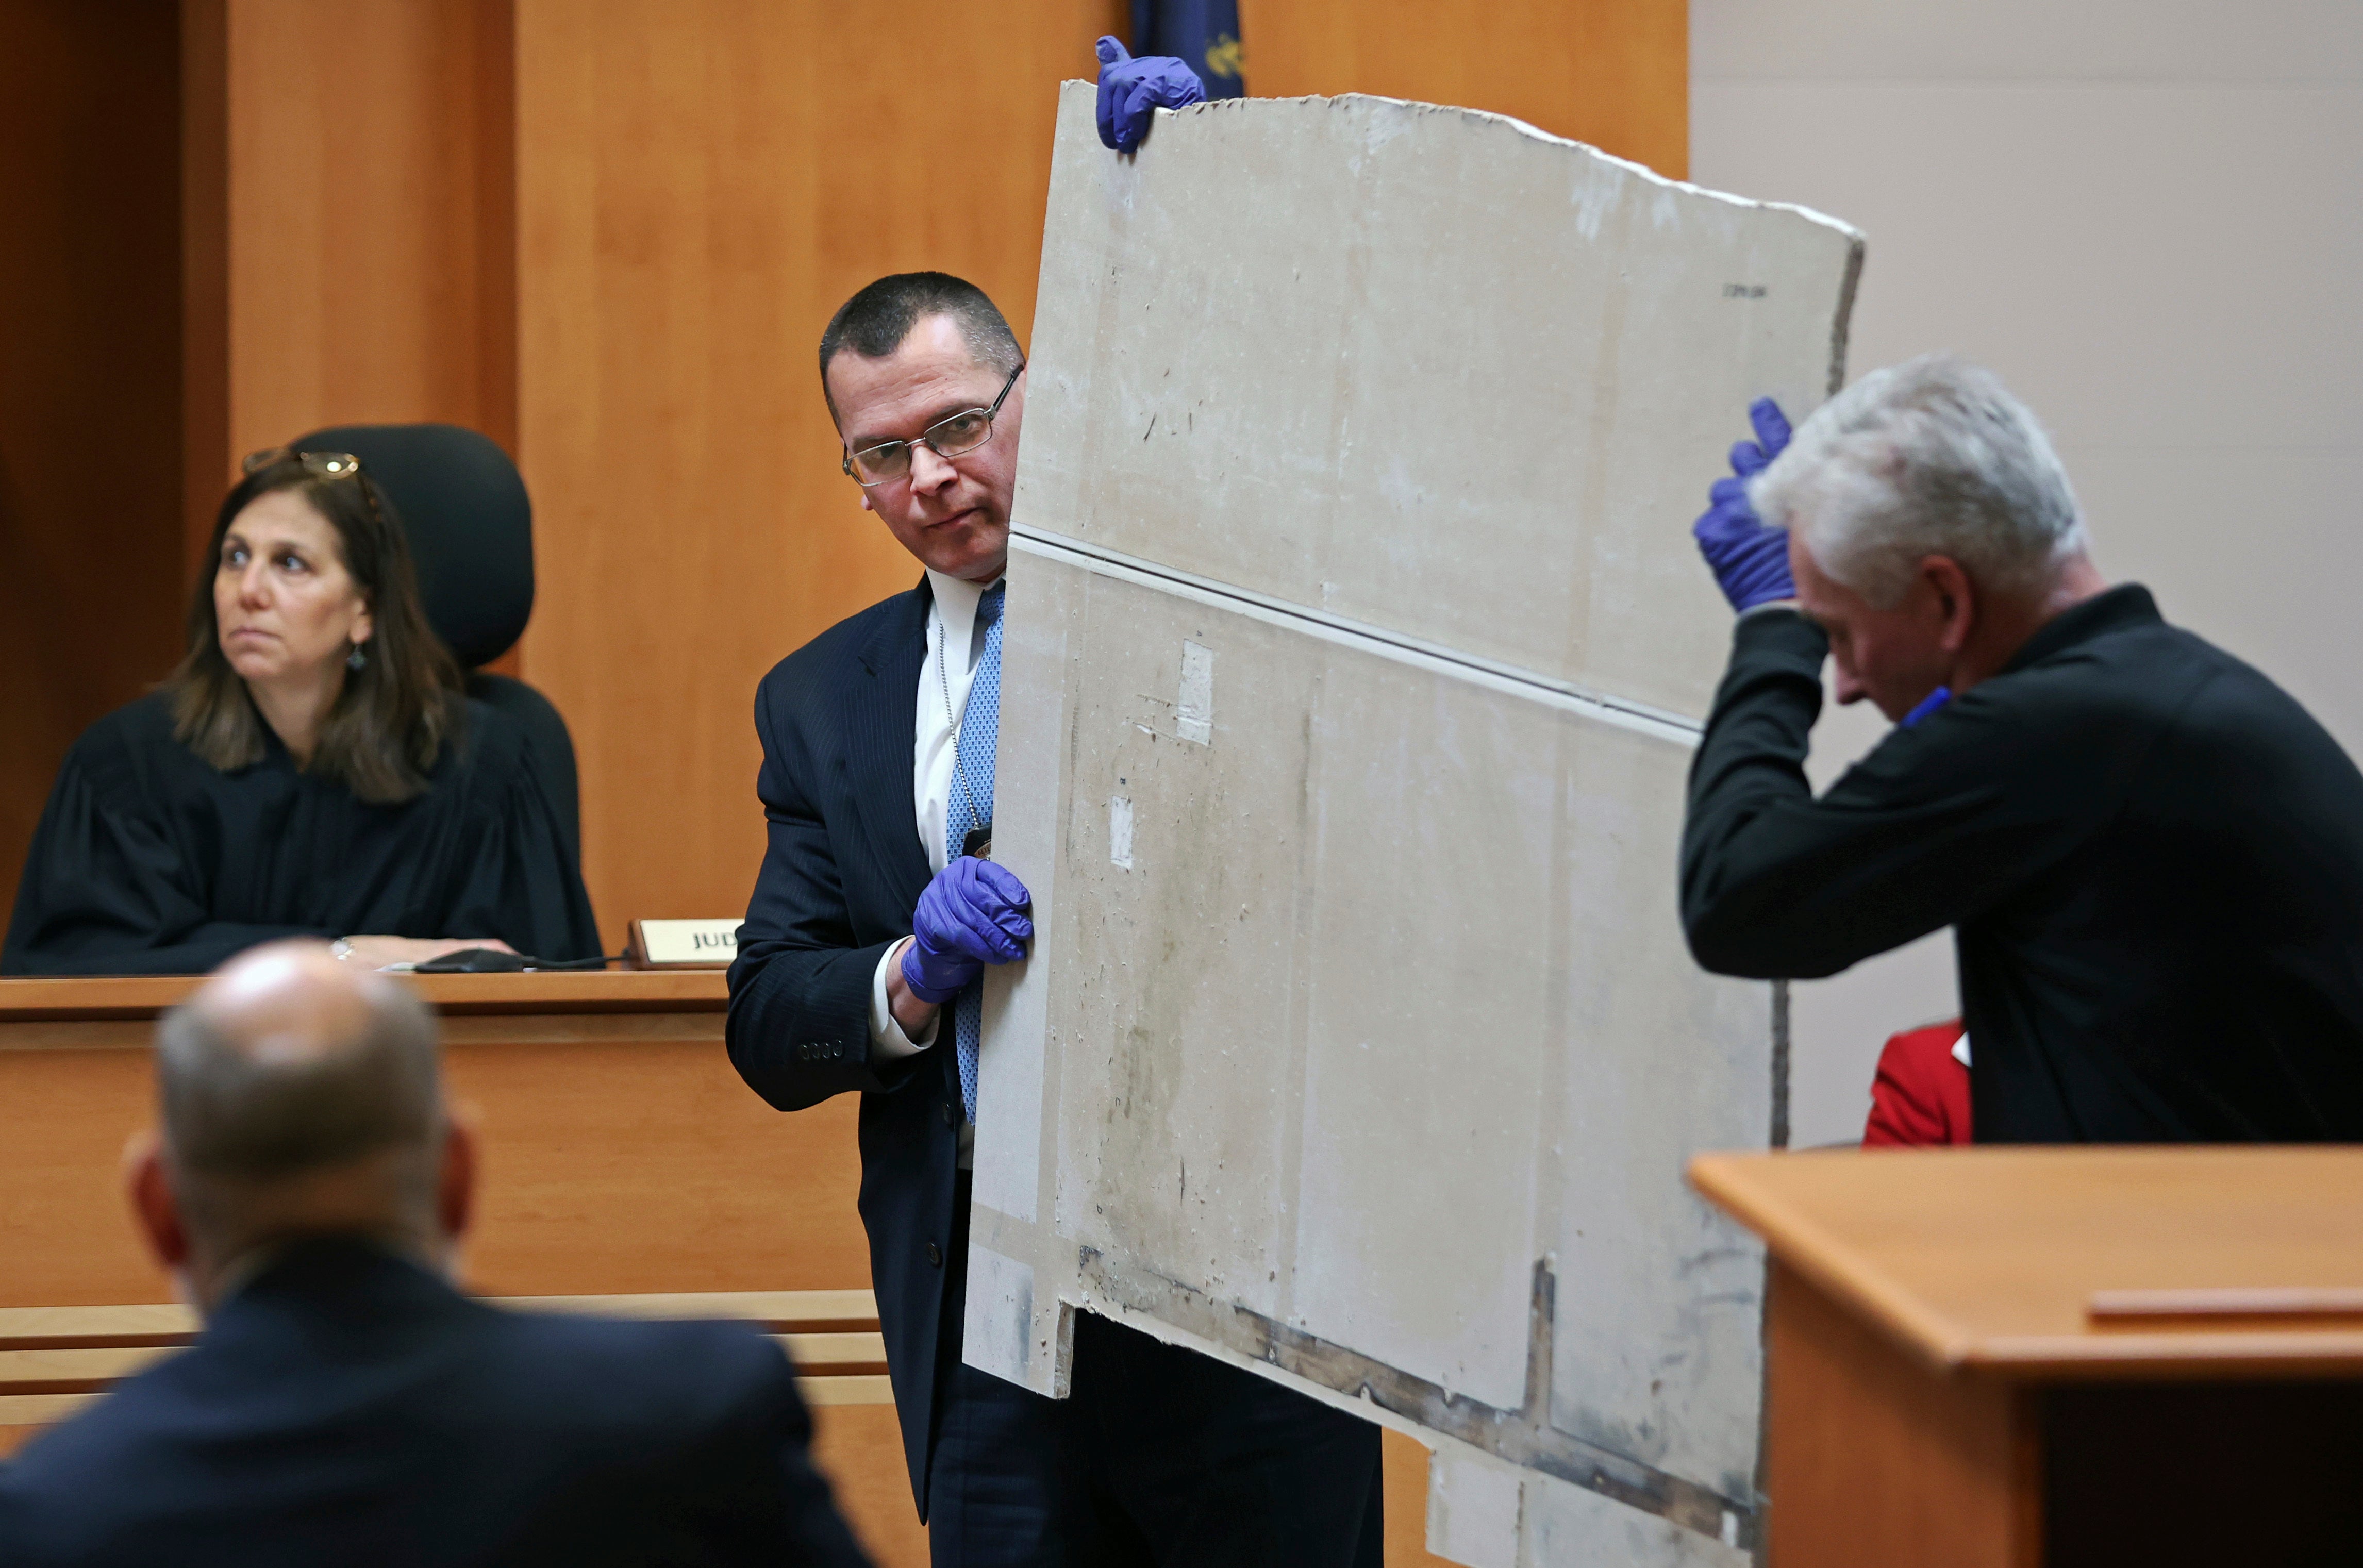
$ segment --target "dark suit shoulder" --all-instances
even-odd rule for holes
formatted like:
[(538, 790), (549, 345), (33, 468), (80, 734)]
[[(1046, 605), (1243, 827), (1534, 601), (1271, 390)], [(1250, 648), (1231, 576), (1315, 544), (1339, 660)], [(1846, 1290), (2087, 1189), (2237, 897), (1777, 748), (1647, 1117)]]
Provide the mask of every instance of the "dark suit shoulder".
[(2195, 731), (2236, 740), (2275, 734), (2339, 750), (2335, 740), (2299, 700), (2263, 672), (2191, 633), (2176, 628), (2167, 628), (2178, 641), (2177, 651), (2191, 673), (2203, 673), (2207, 679), (2190, 681), (2189, 698), (2182, 710), (2186, 726)]
[(106, 714), (90, 724), (69, 750), (62, 772), (80, 775), (106, 800), (118, 801), (145, 794), (158, 768), (198, 762), (175, 737), (171, 695), (157, 691)]
[(461, 736), (468, 758), (473, 762), (521, 765), (530, 740), (525, 728), (514, 717), (473, 696), (461, 699)]
[(637, 1448), (697, 1440), (753, 1416), (772, 1418), (795, 1406), (792, 1368), (780, 1346), (749, 1324), (719, 1321), (652, 1322), (503, 1311), (490, 1322), (491, 1356), (520, 1391), (538, 1386), (563, 1389), (548, 1420), (582, 1438), (604, 1430)]
[(76, 743), (75, 751), (121, 746), (140, 751), (172, 740), (174, 725), (172, 694), (157, 690), (113, 710), (92, 722)]
[[(500, 1410), (486, 1423), (456, 1424), (448, 1435), (456, 1447), (481, 1443), (495, 1466), (501, 1451), (545, 1453), (549, 1482), (494, 1556), (500, 1562), (582, 1565), (693, 1560), (712, 1562), (857, 1564), (861, 1557), (807, 1459), (811, 1425), (782, 1349), (748, 1324), (722, 1322), (637, 1322), (502, 1313), (476, 1373), (500, 1389)], [(484, 1424), (499, 1429), (497, 1444), (485, 1443)]]
[(833, 625), (777, 662), (762, 679), (759, 686), (758, 707), (795, 710), (837, 690), (846, 665), (860, 659), (875, 639), (899, 620), (907, 620), (915, 628), (923, 624), (927, 594), (924, 584), (881, 601)]
[[(2136, 745), (2150, 757), (2187, 768), (2193, 758), (2225, 752), (2258, 763), (2300, 756), (2341, 772), (2345, 753), (2301, 703), (2259, 670), (2189, 630), (2160, 621), (2115, 628), (1989, 684), (1991, 696), (2004, 702), (2026, 732), (2072, 754), (2120, 755)], [(1989, 686), (1980, 686), (1969, 699), (1989, 695)]]

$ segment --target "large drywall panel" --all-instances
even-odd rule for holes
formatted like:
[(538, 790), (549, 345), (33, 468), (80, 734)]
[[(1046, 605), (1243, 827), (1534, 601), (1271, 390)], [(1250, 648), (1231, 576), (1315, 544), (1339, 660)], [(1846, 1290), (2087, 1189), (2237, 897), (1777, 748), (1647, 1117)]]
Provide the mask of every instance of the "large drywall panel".
[[(972, 1363), (1053, 1395), (1065, 1390), (1072, 1309), (1102, 1311), (1407, 1428), (1454, 1456), (1437, 1512), (1462, 1560), (1526, 1561), (1598, 1527), (1595, 1553), (1669, 1540), (1637, 1561), (1697, 1562), (1754, 1540), (1762, 1266), (1757, 1248), (1684, 1190), (1681, 1167), (1697, 1149), (1763, 1146), (1780, 1112), (1773, 991), (1698, 973), (1679, 932), (1673, 869), (1687, 763), (1727, 644), (1729, 617), (1692, 551), (1686, 527), (1750, 396), (1812, 407), (1837, 373), (1859, 239), (1826, 218), (1695, 191), (1498, 117), (1367, 98), (1230, 102), (1163, 117), (1137, 159), (1100, 149), (1083, 85), (1062, 100), (1020, 472), (1004, 650), (995, 851), (1035, 893), (1036, 951), (988, 985), (967, 1340)], [(1601, 1498), (1599, 1507), (1542, 1505), (1544, 1477)]]
[[(1695, 713), (1725, 651), (1728, 623), (1711, 582), (1666, 539), (1668, 520), (1697, 513), (1702, 487), (1740, 416), (1706, 414), (1708, 387), (1670, 367), (1718, 364), (1724, 384), (1809, 407), (1826, 395), (1851, 284), (1847, 236), (1811, 218), (1695, 191), (1494, 115), (1352, 97), (1229, 101), (1180, 117), (1137, 161), (1098, 158), (1061, 136), (1044, 251), (1017, 517), (1091, 548), (1141, 558), (1586, 690)], [(1090, 232), (1063, 220), (1072, 201), (1093, 209)]]

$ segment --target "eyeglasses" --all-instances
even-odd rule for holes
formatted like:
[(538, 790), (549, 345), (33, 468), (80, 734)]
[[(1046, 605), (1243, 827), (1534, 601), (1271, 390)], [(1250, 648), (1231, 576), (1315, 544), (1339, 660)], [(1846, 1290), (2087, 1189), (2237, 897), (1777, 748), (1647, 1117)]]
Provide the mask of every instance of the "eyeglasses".
[(296, 462), (312, 476), (323, 479), (351, 479), (358, 482), (373, 523), (383, 531), (384, 523), (377, 500), (377, 486), (364, 476), (359, 458), (351, 453), (326, 451), (303, 451), (283, 446), (250, 453), (241, 462), (242, 473), (250, 476), (283, 462)]
[(940, 457), (948, 459), (976, 450), (990, 440), (996, 415), (1026, 367), (1023, 361), (1010, 373), (999, 394), (989, 406), (968, 409), (937, 421), (913, 441), (893, 440), (849, 452), (842, 460), (843, 472), (865, 489), (908, 476), (914, 448), (922, 444)]
[(361, 471), (360, 460), (350, 453), (300, 451), (283, 446), (250, 453), (241, 461), (242, 473), (249, 475), (283, 462), (297, 461), (307, 472), (320, 478), (345, 478), (357, 476)]

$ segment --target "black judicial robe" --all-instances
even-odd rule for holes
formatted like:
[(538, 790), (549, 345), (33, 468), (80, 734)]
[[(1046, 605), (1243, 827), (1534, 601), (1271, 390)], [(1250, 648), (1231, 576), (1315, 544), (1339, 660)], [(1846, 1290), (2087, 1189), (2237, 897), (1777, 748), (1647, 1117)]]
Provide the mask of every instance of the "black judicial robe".
[(2147, 590), (2127, 584), (2067, 610), (2039, 630), (2002, 669), (1912, 728), (1899, 728), (1816, 800), (1803, 772), (1828, 644), (1820, 629), (1793, 610), (1759, 610), (1738, 620), (1729, 665), (1692, 766), (1681, 865), (1682, 915), (1694, 954), (1709, 971), (1764, 978), (1818, 978), (1952, 924), (1972, 1062), (1973, 1135), (1978, 1142), (2363, 1141), (2363, 773), (2300, 705), (2256, 670), (2163, 619)]
[(157, 693), (99, 719), (79, 739), (63, 763), (31, 845), (0, 964), (8, 974), (201, 973), (253, 944), (283, 937), (501, 938), (521, 952), (551, 959), (593, 957), (602, 950), (588, 898), (527, 754), (526, 733), (495, 709), (470, 700), (458, 744), (447, 745), (421, 795), (396, 806), (362, 804), (343, 784), (304, 773), (266, 725), (262, 760), (225, 773), (175, 740), (169, 696)]

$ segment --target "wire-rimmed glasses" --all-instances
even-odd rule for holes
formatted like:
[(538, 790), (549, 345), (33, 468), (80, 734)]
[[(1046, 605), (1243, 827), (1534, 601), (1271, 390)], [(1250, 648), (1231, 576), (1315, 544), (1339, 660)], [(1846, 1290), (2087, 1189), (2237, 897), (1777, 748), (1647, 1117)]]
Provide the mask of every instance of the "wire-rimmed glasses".
[(908, 476), (914, 447), (923, 445), (946, 460), (976, 450), (991, 439), (995, 417), (1026, 365), (1021, 360), (990, 406), (964, 410), (939, 420), (913, 440), (888, 441), (847, 453), (842, 461), (843, 471), (865, 489)]

